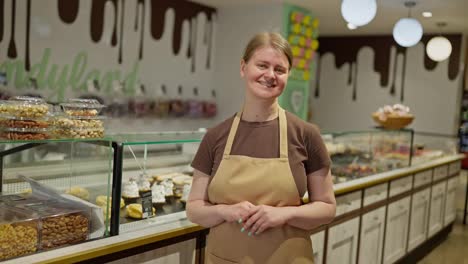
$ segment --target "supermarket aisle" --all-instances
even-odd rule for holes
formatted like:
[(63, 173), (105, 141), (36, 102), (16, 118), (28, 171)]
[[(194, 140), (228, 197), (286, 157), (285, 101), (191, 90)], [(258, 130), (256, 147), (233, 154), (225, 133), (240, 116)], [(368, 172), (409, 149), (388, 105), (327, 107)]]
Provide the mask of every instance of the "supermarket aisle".
[(467, 171), (462, 171), (462, 174), (460, 178), (460, 184), (457, 193), (457, 218), (453, 230), (445, 242), (444, 242), (418, 263), (421, 264), (451, 264), (453, 263), (468, 264), (468, 225), (463, 225), (462, 223), (465, 194)]

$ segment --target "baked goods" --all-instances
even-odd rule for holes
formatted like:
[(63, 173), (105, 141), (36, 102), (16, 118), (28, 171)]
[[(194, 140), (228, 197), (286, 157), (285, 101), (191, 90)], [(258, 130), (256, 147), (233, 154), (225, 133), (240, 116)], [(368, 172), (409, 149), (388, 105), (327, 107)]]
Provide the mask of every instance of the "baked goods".
[(12, 140), (44, 140), (49, 138), (49, 135), (46, 133), (36, 132), (32, 132), (10, 131), (10, 129), (4, 129), (0, 134), (0, 138), (2, 138)]
[(34, 225), (18, 223), (12, 224), (0, 224), (0, 260), (3, 260), (32, 253), (37, 251), (38, 240), (38, 236), (37, 227)]
[(189, 184), (191, 184), (192, 180), (192, 177), (187, 175), (181, 174), (172, 178), (175, 187), (174, 188), (174, 195), (179, 198), (182, 196), (184, 185)]
[(151, 185), (146, 175), (147, 174), (141, 173), (138, 178), (137, 182), (138, 188), (140, 195), (142, 194), (140, 193), (146, 192), (151, 190)]
[(0, 205), (0, 261), (7, 259), (24, 255), (35, 252), (37, 251), (39, 238), (38, 233), (38, 226), (39, 221), (31, 214), (25, 211), (15, 209), (11, 207)]
[(167, 202), (172, 203), (174, 199), (174, 184), (172, 180), (173, 179), (165, 179), (159, 184), (162, 185), (164, 187), (164, 191), (166, 199)]
[[(107, 206), (108, 201), (108, 197), (104, 195), (100, 195), (96, 197), (96, 205), (103, 207)], [(124, 201), (121, 197), (120, 202), (120, 208), (122, 209), (125, 205)], [(109, 197), (109, 201), (112, 202), (112, 197)]]
[(180, 174), (178, 173), (167, 173), (165, 174), (160, 174), (151, 176), (154, 178), (154, 179), (156, 183), (160, 183), (165, 180), (167, 179), (171, 179), (176, 176)]
[(152, 202), (154, 207), (158, 209), (159, 208), (160, 208), (164, 205), (166, 201), (165, 194), (165, 187), (161, 185), (155, 184), (151, 187), (152, 195)]
[(43, 99), (35, 97), (21, 96), (16, 96), (7, 101), (0, 101), (0, 114), (23, 118), (41, 118), (46, 116), (49, 112), (49, 107), (47, 103)]
[(82, 187), (78, 186), (74, 186), (64, 192), (67, 194), (69, 194), (84, 200), (88, 201), (90, 196), (89, 191)]
[(191, 190), (191, 184), (187, 184), (183, 186), (183, 187), (182, 195), (180, 200), (184, 205), (187, 201)]
[(93, 99), (81, 99), (78, 98), (74, 99), (69, 99), (68, 102), (60, 104), (66, 114), (70, 116), (77, 117), (94, 117), (98, 115), (100, 111), (104, 108), (104, 105), (100, 104), (97, 100)]
[(98, 116), (98, 115), (104, 106), (94, 99), (71, 99), (66, 103), (60, 104), (66, 115), (58, 118), (54, 121), (55, 130), (53, 135), (58, 138), (103, 138), (105, 130), (103, 120), (105, 120), (105, 116)]
[[(143, 214), (142, 213), (142, 206), (143, 205), (134, 203), (126, 206), (126, 210), (127, 216), (128, 217), (135, 219), (142, 219)], [(153, 207), (152, 210), (154, 216), (156, 212), (156, 211)]]
[(57, 247), (69, 244), (73, 244), (87, 240), (89, 229), (89, 221), (87, 217), (80, 213), (73, 213), (71, 214), (65, 214), (57, 216), (50, 217), (43, 219), (42, 224), (42, 228), (40, 232), (41, 238), (41, 249), (48, 249)]
[(122, 192), (122, 199), (123, 197), (125, 203), (128, 204), (132, 203), (136, 203), (139, 198), (139, 193), (138, 186), (135, 180), (132, 178), (127, 182), (123, 183)]
[(2, 127), (15, 128), (45, 128), (49, 127), (49, 123), (44, 119), (35, 119), (37, 120), (29, 119), (23, 119), (11, 117), (5, 118), (7, 117), (2, 117), (0, 120), (0, 126)]

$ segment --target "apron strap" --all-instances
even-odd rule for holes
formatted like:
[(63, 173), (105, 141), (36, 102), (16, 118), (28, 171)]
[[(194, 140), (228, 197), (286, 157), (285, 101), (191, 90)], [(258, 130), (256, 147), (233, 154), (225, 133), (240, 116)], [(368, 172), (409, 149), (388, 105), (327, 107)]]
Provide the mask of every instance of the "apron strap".
[(287, 129), (287, 123), (285, 111), (283, 108), (279, 107), (279, 114), (278, 112), (279, 118), (279, 136), (280, 138), (279, 142), (280, 154), (280, 158), (288, 158), (288, 148)]
[(234, 118), (229, 134), (226, 145), (224, 151), (223, 156), (227, 156), (230, 155), (234, 139), (238, 127), (240, 122), (242, 111), (239, 111)]
[[(278, 106), (279, 110), (278, 116), (279, 116), (279, 137), (280, 158), (288, 158), (288, 151), (287, 128), (287, 122), (285, 113), (284, 109)], [(229, 134), (224, 151), (223, 155), (226, 156), (230, 155), (236, 133), (241, 119), (242, 110), (238, 112), (234, 118)]]

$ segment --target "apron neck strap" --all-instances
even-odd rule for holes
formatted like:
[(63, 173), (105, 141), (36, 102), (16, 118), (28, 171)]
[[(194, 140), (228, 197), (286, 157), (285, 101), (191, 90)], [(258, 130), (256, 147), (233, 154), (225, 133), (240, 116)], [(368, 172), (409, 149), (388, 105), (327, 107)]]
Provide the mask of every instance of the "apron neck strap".
[[(288, 150), (287, 129), (287, 122), (286, 117), (285, 110), (278, 106), (279, 126), (279, 138), (280, 158), (288, 158)], [(234, 118), (227, 141), (224, 151), (223, 155), (226, 156), (230, 155), (236, 133), (241, 119), (242, 113), (242, 109), (238, 112)]]

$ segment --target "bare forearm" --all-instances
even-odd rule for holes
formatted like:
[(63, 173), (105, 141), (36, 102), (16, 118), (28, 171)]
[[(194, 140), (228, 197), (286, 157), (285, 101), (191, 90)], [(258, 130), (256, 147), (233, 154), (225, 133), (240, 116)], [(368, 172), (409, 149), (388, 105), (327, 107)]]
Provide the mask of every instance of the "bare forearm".
[(302, 229), (307, 230), (311, 230), (322, 225), (327, 224), (333, 220), (335, 216), (335, 212), (336, 208), (335, 204), (331, 204), (319, 201), (315, 201), (301, 206), (293, 207), (286, 207), (288, 211), (288, 218), (287, 223), (292, 226)]
[(203, 200), (197, 200), (193, 201), (188, 201), (186, 211), (188, 219), (192, 222), (202, 226), (209, 228), (221, 224), (224, 220), (221, 215), (219, 211), (220, 207), (225, 205), (214, 205), (210, 203)]

